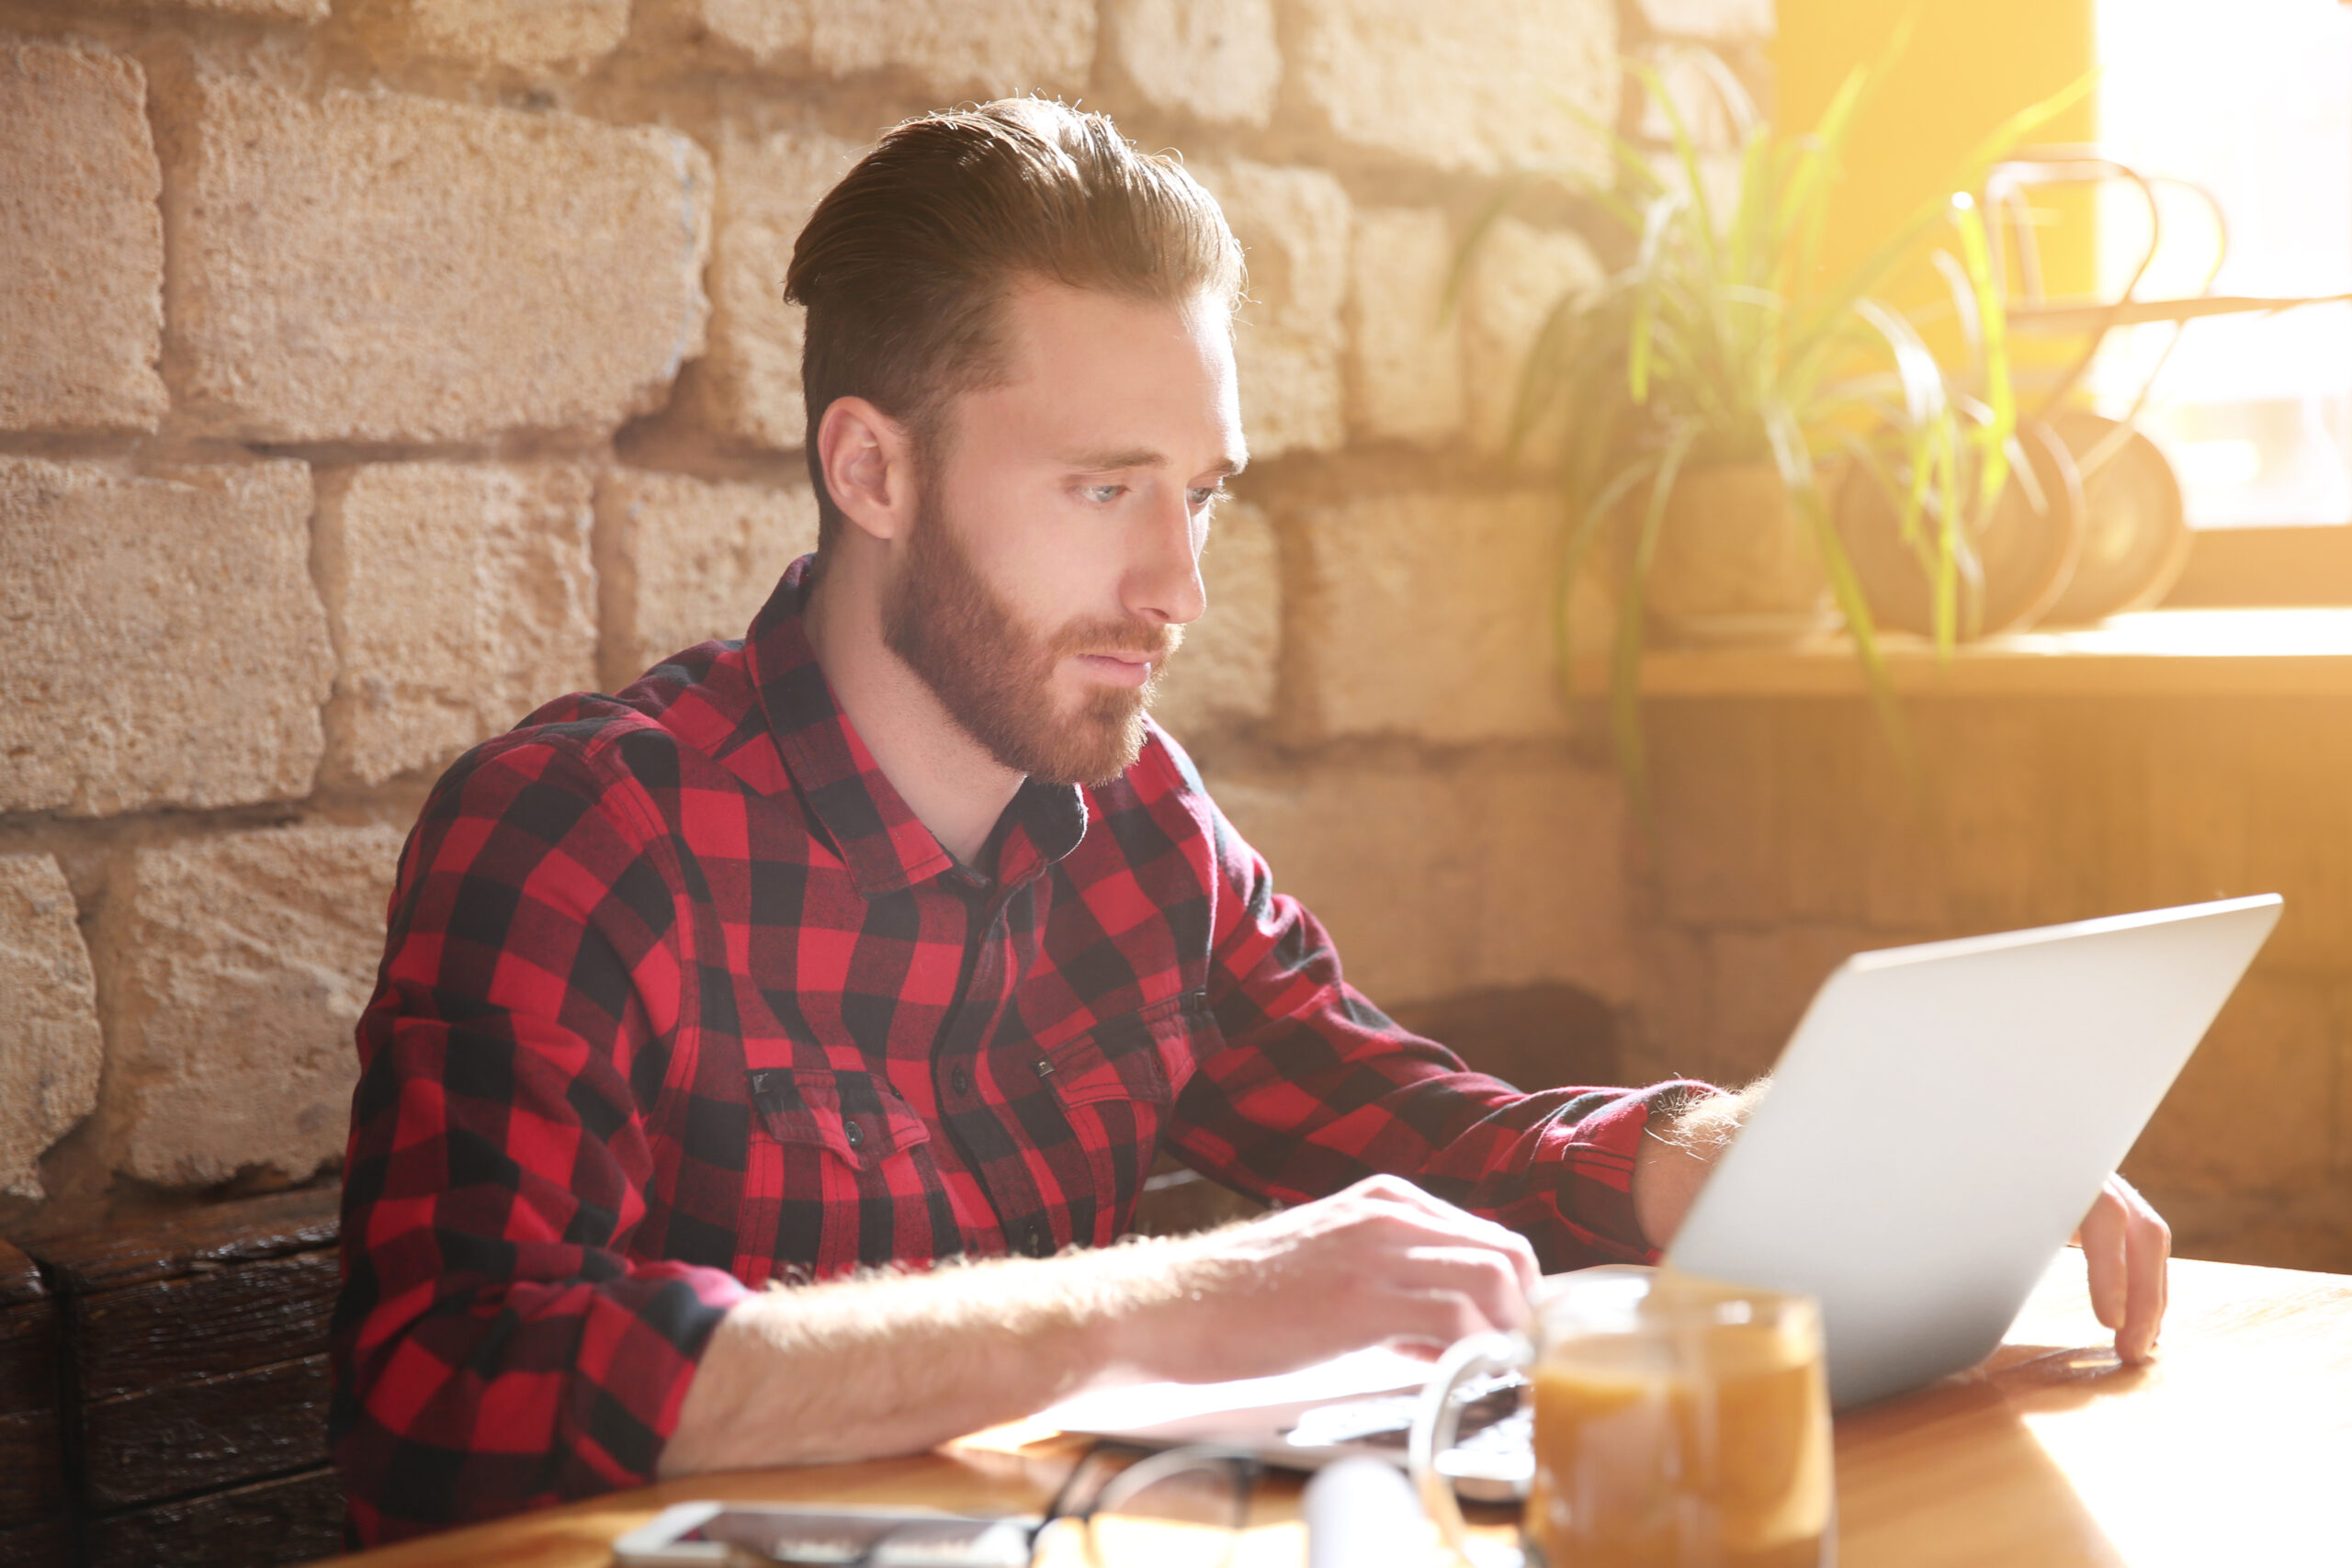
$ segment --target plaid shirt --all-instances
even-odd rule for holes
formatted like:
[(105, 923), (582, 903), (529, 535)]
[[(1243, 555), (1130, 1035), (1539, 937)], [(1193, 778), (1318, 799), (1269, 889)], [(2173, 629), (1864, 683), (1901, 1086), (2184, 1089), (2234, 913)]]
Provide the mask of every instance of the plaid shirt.
[(824, 1280), (861, 1267), (1109, 1244), (1125, 1230), (1159, 1150), (1260, 1201), (1297, 1203), (1385, 1170), (1527, 1234), (1547, 1269), (1645, 1256), (1627, 1196), (1633, 1156), (1656, 1089), (1515, 1092), (1395, 1025), (1345, 984), (1325, 932), (1218, 814), (1185, 755), (1155, 727), (1137, 763), (1102, 787), (1023, 786), (991, 840), (993, 877), (954, 862), (887, 781), (832, 698), (798, 618), (806, 562), (795, 565), (743, 643), (707, 643), (657, 667), (617, 696), (566, 696), (458, 761), (435, 787), (403, 852), (378, 988), (356, 1030), (360, 1061), (346, 1169), (332, 1430), (357, 1540), (370, 1543), (650, 1480), (708, 1334), (729, 1305), (765, 1281)]

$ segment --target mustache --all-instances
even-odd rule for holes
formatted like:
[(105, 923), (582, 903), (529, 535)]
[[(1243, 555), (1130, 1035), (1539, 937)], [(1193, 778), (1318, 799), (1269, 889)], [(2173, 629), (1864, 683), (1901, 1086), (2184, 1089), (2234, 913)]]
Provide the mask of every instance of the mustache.
[(1051, 652), (1055, 658), (1088, 654), (1112, 654), (1159, 660), (1172, 655), (1183, 639), (1183, 626), (1170, 623), (1154, 623), (1125, 617), (1079, 620), (1068, 624), (1052, 638)]

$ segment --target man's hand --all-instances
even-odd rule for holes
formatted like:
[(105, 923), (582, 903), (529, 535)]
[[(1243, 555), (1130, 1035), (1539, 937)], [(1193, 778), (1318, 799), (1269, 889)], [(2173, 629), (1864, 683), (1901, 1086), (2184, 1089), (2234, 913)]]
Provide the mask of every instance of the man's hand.
[(2171, 1235), (2165, 1222), (2120, 1175), (2110, 1175), (2073, 1239), (2085, 1252), (2093, 1310), (2101, 1325), (2114, 1331), (2117, 1354), (2128, 1365), (2147, 1361), (2155, 1347), (2167, 1301), (2166, 1271)]
[(1110, 1370), (1147, 1377), (1201, 1382), (1271, 1374), (1374, 1343), (1440, 1348), (1474, 1332), (1517, 1327), (1528, 1318), (1528, 1297), (1540, 1277), (1532, 1249), (1518, 1234), (1436, 1199), (1401, 1178), (1374, 1176), (1334, 1196), (1204, 1235), (1127, 1251), (1147, 1269), (1164, 1270), (1172, 1286), (1158, 1303), (1111, 1323)]

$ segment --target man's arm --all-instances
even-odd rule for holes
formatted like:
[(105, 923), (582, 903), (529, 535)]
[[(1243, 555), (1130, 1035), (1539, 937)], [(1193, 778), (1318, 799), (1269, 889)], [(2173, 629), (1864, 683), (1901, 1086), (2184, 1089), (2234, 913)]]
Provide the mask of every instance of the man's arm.
[(368, 1544), (646, 1481), (705, 1341), (745, 1288), (723, 1269), (631, 1259), (629, 1236), (645, 1214), (657, 1164), (630, 1080), (664, 1030), (645, 1010), (640, 974), (674, 974), (675, 961), (639, 833), (613, 816), (613, 795), (579, 758), (553, 746), (494, 744), (454, 768), (425, 808), (404, 855), (379, 987), (357, 1028), (361, 1062), (344, 1186), (344, 1283), (331, 1338), (336, 1383), (329, 1427), (355, 1529)]
[(1037, 1410), (1088, 1386), (1136, 1378), (1204, 1381), (1266, 1375), (1384, 1340), (1438, 1348), (1470, 1333), (1523, 1323), (1537, 1268), (1523, 1238), (1431, 1198), (1396, 1178), (1378, 1177), (1329, 1199), (1210, 1233), (1033, 1260), (1011, 1259), (768, 1292), (733, 1306), (708, 1342), (659, 1463), (662, 1476), (765, 1464), (830, 1461), (906, 1452)]
[(1211, 802), (1180, 748), (1155, 733), (1159, 753), (1131, 773), (1155, 807), (1159, 789), (1193, 816), (1213, 909), (1207, 998), (1219, 1037), (1199, 1041), (1199, 1068), (1182, 1090), (1162, 1145), (1193, 1168), (1262, 1201), (1300, 1203), (1379, 1171), (1400, 1175), (1445, 1201), (1499, 1222), (1529, 1237), (1547, 1272), (1609, 1261), (1646, 1261), (1653, 1252), (1636, 1219), (1633, 1183), (1642, 1132), (1654, 1110), (1713, 1089), (1679, 1080), (1640, 1088), (1557, 1088), (1529, 1093), (1468, 1070), (1450, 1050), (1402, 1029), (1347, 984), (1327, 932), (1306, 908), (1275, 890), (1269, 868)]
[[(2147, 1360), (2155, 1347), (2165, 1306), (2170, 1231), (2161, 1217), (2119, 1174), (2109, 1178), (2075, 1237), (2085, 1252), (2094, 1311), (2101, 1325), (2114, 1331), (2118, 1356), (2128, 1364)], [(1764, 1077), (1734, 1095), (1704, 1097), (1651, 1119), (1635, 1162), (1633, 1194), (1644, 1235), (1661, 1251), (1670, 1243), (1717, 1160), (1770, 1084)]]

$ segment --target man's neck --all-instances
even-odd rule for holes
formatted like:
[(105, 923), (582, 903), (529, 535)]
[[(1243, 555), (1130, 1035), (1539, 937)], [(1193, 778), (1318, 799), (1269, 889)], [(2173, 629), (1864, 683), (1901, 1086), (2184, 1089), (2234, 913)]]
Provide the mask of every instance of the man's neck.
[(1023, 782), (1023, 775), (1003, 766), (952, 718), (931, 688), (889, 649), (884, 639), (878, 591), (860, 580), (851, 560), (831, 560), (807, 596), (803, 613), (806, 634), (838, 703), (884, 774), (915, 815), (959, 863), (976, 866), (998, 821)]

